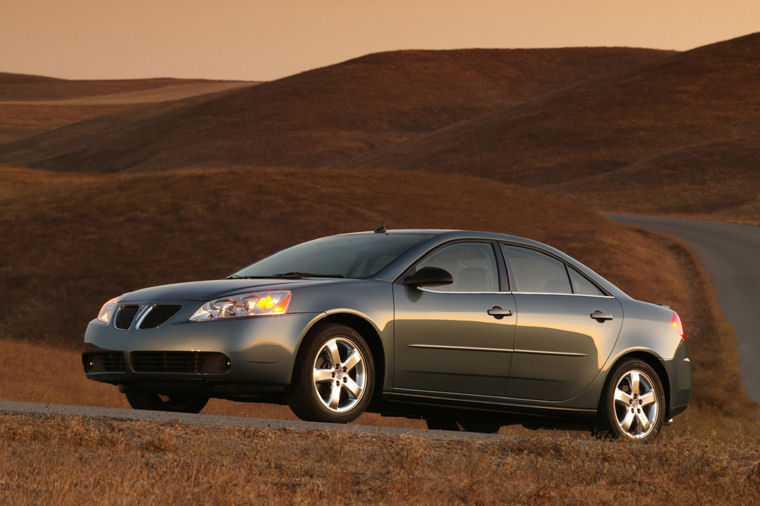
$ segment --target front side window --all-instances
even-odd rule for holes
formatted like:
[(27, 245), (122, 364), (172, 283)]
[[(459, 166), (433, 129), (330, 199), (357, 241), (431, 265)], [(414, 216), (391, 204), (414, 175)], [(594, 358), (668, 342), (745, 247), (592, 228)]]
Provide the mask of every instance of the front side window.
[(429, 290), (443, 292), (495, 292), (499, 291), (498, 271), (493, 249), (490, 243), (456, 243), (436, 251), (416, 265), (417, 270), (426, 267), (436, 267), (444, 269), (452, 275), (453, 284), (430, 287)]
[(519, 292), (571, 294), (572, 290), (564, 263), (543, 253), (531, 249), (507, 245), (503, 245), (504, 253), (509, 259), (516, 286), (514, 290)]

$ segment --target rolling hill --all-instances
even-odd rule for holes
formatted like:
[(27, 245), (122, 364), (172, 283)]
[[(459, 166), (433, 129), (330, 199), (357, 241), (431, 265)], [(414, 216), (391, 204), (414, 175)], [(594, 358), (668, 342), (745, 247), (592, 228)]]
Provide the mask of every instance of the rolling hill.
[[(267, 83), (155, 103), (101, 105), (112, 109), (86, 109), (87, 105), (70, 115), (95, 116), (0, 146), (0, 163), (62, 171), (103, 172), (152, 171), (186, 167), (338, 167), (363, 170), (375, 168), (468, 174), (541, 189), (603, 210), (671, 214), (760, 223), (760, 170), (754, 160), (760, 159), (760, 146), (757, 136), (760, 120), (760, 32), (680, 53), (618, 48), (590, 48), (531, 50), (402, 51), (374, 54)], [(36, 77), (3, 75), (20, 96), (25, 83), (39, 94), (44, 87), (72, 87), (75, 83)], [(136, 81), (101, 97), (143, 96), (151, 82)], [(675, 200), (668, 188), (677, 180), (681, 196)], [(34, 123), (34, 116), (23, 113), (17, 121)], [(166, 89), (167, 80), (154, 80)]]
[(40, 134), (58, 128), (110, 113), (127, 109), (129, 105), (120, 104), (96, 105), (69, 105), (38, 103), (26, 103), (20, 102), (6, 103), (0, 102), (0, 145)]
[(196, 165), (321, 166), (346, 163), (356, 155), (412, 138), (417, 135), (545, 95), (568, 86), (661, 59), (671, 52), (620, 48), (571, 48), (565, 49), (506, 50), (404, 51), (375, 54), (200, 101), (191, 101), (182, 106), (137, 117), (130, 112), (113, 114), (0, 146), (0, 162), (53, 170), (90, 171), (157, 170)]
[(0, 144), (11, 142), (107, 114), (128, 109), (135, 105), (173, 101), (201, 95), (208, 95), (257, 83), (198, 80), (166, 79), (118, 80), (66, 80), (27, 75), (0, 73)]
[(617, 169), (555, 185), (546, 186), (541, 189), (584, 206), (611, 212), (623, 212), (648, 215), (665, 214), (693, 217), (760, 225), (760, 134), (682, 147)]
[(208, 82), (207, 80), (162, 78), (125, 80), (72, 80), (33, 75), (5, 73), (0, 72), (0, 101), (23, 101), (56, 100), (68, 99), (99, 95), (130, 92), (181, 84), (194, 84)]
[[(760, 126), (760, 33), (676, 54), (625, 72), (578, 85), (539, 99), (503, 109), (360, 156), (351, 163), (355, 167), (378, 167), (472, 173), (529, 186), (554, 184), (611, 171), (679, 149), (753, 134)], [(713, 168), (693, 164), (688, 168), (692, 172)]]
[[(0, 163), (52, 170), (94, 172), (149, 171), (201, 166), (382, 168), (470, 174), (556, 192), (604, 210), (679, 214), (760, 223), (756, 194), (760, 194), (760, 172), (751, 160), (760, 158), (757, 142), (751, 140), (760, 126), (760, 33), (681, 52), (615, 48), (582, 48), (531, 50), (400, 51), (374, 54), (267, 83), (130, 108), (113, 104), (93, 117), (35, 135), (0, 145)], [(657, 185), (661, 170), (680, 181), (690, 194), (677, 205)], [(30, 90), (72, 86), (71, 82), (28, 77)], [(166, 81), (122, 83), (122, 93), (143, 93), (135, 89)], [(19, 95), (32, 96), (32, 91), (23, 92), (23, 78), (5, 75)], [(742, 162), (725, 157), (732, 143), (739, 143)], [(716, 170), (725, 184), (715, 191)]]

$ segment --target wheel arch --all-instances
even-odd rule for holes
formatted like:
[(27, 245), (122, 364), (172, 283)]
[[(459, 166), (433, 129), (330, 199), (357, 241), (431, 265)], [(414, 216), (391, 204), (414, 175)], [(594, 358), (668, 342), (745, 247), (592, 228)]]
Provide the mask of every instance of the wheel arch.
[(648, 350), (640, 349), (634, 349), (626, 352), (616, 358), (607, 371), (607, 375), (605, 378), (605, 385), (602, 389), (597, 408), (597, 412), (601, 414), (603, 403), (608, 389), (607, 379), (612, 371), (620, 365), (623, 361), (634, 359), (640, 360), (651, 366), (657, 374), (663, 387), (665, 398), (665, 407), (666, 413), (665, 420), (670, 419), (670, 401), (671, 397), (670, 386), (670, 379), (666, 368), (662, 359), (654, 353)]
[(299, 341), (295, 356), (294, 366), (291, 372), (291, 384), (296, 371), (296, 365), (300, 359), (305, 344), (320, 326), (332, 323), (343, 324), (358, 332), (365, 340), (371, 351), (375, 370), (375, 382), (373, 394), (373, 399), (379, 399), (385, 381), (386, 363), (385, 351), (379, 329), (365, 316), (351, 311), (338, 310), (334, 312), (324, 313), (322, 317), (313, 321), (303, 334), (303, 338)]

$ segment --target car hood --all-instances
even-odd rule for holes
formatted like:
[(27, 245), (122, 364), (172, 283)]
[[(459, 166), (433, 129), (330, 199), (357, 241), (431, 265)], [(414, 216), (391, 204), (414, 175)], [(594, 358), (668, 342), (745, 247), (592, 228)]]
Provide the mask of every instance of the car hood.
[(125, 293), (118, 298), (120, 302), (167, 301), (193, 300), (204, 301), (254, 290), (285, 289), (291, 289), (299, 287), (333, 283), (342, 283), (356, 281), (351, 279), (312, 279), (227, 279), (189, 282), (156, 286)]

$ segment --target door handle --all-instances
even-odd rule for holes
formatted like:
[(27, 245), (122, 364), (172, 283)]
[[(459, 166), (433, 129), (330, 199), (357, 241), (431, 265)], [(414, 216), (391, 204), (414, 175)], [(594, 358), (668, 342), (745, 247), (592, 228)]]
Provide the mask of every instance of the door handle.
[(499, 306), (495, 306), (487, 310), (487, 313), (497, 319), (501, 319), (506, 316), (511, 316), (513, 312), (509, 309), (503, 309)]
[(590, 317), (593, 319), (597, 320), (598, 322), (602, 322), (606, 320), (611, 320), (615, 318), (611, 315), (611, 314), (603, 312), (599, 310), (597, 310), (592, 313), (590, 313)]

